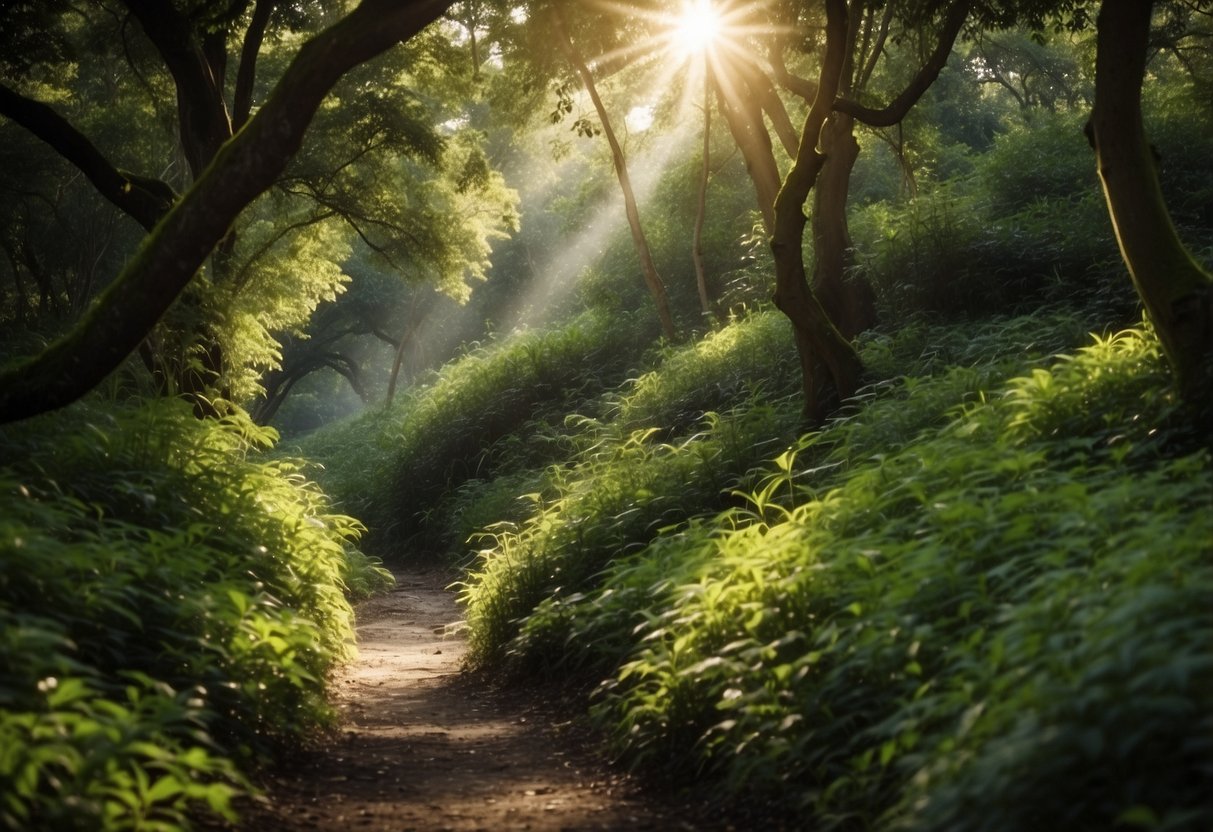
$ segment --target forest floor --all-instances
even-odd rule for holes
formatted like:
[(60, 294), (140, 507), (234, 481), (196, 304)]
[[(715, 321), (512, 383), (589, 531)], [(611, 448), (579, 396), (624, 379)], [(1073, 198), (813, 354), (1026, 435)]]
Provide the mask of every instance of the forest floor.
[(345, 832), (463, 830), (722, 830), (734, 828), (693, 799), (644, 791), (637, 780), (613, 769), (595, 752), (584, 727), (541, 688), (510, 689), (462, 669), (465, 645), (458, 633), (459, 610), (449, 589), (450, 573), (435, 571), (398, 575), (395, 590), (360, 604), (357, 610), (358, 660), (345, 668), (338, 682), (339, 730), (266, 777), (267, 799), (245, 810), (241, 830), (341, 830)]

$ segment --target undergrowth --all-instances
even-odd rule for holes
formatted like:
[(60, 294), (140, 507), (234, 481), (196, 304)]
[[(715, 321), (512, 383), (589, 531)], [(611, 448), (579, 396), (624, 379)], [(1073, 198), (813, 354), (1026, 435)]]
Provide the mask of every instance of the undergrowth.
[(1213, 820), (1207, 797), (1213, 780), (1213, 569), (1207, 558), (1213, 534), (1209, 449), (1176, 402), (1154, 336), (1138, 329), (1103, 337), (1076, 352), (1068, 345), (1081, 320), (1043, 313), (974, 328), (910, 328), (893, 339), (869, 338), (864, 359), (887, 373), (833, 423), (780, 448), (762, 447), (765, 465), (730, 450), (728, 437), (778, 436), (782, 418), (764, 422), (758, 397), (706, 422), (688, 439), (656, 441), (652, 430), (594, 425), (595, 441), (552, 476), (528, 520), (492, 530), (464, 589), (475, 656), (536, 671), (601, 678), (593, 713), (622, 759), (650, 771), (691, 778), (707, 775), (823, 829), (1209, 828)]
[(269, 753), (290, 748), (330, 718), (324, 683), (330, 668), (351, 653), (351, 611), (345, 591), (368, 592), (391, 578), (351, 547), (360, 527), (350, 518), (331, 513), (323, 496), (290, 460), (266, 462), (254, 458), (273, 438), (242, 415), (201, 422), (181, 402), (161, 401), (126, 409), (78, 406), (0, 432), (4, 465), (0, 470), (0, 699), (0, 827), (8, 829), (181, 829), (207, 811), (232, 819), (232, 799), (250, 788), (243, 772)]
[[(642, 547), (660, 534), (693, 517), (716, 512), (731, 502), (730, 492), (744, 483), (747, 472), (795, 435), (800, 406), (793, 393), (798, 376), (787, 354), (788, 323), (774, 311), (749, 316), (697, 342), (666, 348), (652, 371), (639, 375), (601, 399), (602, 417), (569, 416), (565, 459), (531, 476), (536, 489), (523, 497), (528, 512), (492, 522), (471, 538), (481, 546), (463, 585), (462, 599), (468, 607), (469, 647), (474, 664), (498, 660), (523, 619), (538, 605), (582, 592), (610, 562)], [(546, 651), (513, 651), (515, 660)], [(528, 666), (530, 671), (545, 671), (541, 664)]]
[(639, 320), (590, 310), (562, 327), (545, 331), (524, 331), (473, 349), (438, 372), (429, 382), (412, 387), (395, 407), (368, 412), (352, 420), (329, 426), (303, 441), (299, 452), (324, 467), (318, 478), (344, 509), (363, 521), (369, 530), (364, 546), (387, 557), (406, 558), (459, 546), (472, 528), (463, 516), (469, 490), (478, 494), (498, 476), (540, 468), (565, 454), (558, 429), (563, 414), (620, 383), (648, 342), (638, 336)]

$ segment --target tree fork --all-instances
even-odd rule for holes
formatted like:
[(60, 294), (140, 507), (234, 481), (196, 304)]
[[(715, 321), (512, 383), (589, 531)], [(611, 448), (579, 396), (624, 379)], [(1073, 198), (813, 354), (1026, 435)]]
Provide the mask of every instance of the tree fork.
[(826, 157), (816, 147), (838, 91), (847, 36), (847, 10), (844, 0), (827, 0), (827, 42), (817, 94), (806, 118), (797, 155), (774, 203), (774, 231), (771, 242), (776, 274), (775, 304), (791, 321), (795, 329), (805, 394), (805, 417), (816, 423), (825, 419), (828, 405), (817, 391), (816, 369), (818, 360), (824, 365), (841, 400), (852, 396), (858, 387), (863, 365), (851, 344), (843, 337), (809, 287), (804, 267), (803, 240), (807, 221), (803, 207), (820, 173)]

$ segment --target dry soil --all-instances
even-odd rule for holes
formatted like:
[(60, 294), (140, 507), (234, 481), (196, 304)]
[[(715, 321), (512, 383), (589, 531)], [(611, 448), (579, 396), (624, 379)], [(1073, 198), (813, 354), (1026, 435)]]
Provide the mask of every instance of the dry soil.
[(695, 800), (665, 796), (641, 789), (636, 781), (611, 767), (593, 751), (583, 732), (538, 690), (510, 690), (463, 671), (464, 642), (458, 633), (459, 612), (442, 571), (397, 575), (397, 588), (362, 604), (357, 610), (358, 660), (346, 668), (338, 683), (341, 730), (267, 777), (267, 799), (246, 813), (242, 830), (340, 830), (344, 832), (427, 830), (529, 830), (686, 830), (731, 829), (734, 825), (709, 817)]

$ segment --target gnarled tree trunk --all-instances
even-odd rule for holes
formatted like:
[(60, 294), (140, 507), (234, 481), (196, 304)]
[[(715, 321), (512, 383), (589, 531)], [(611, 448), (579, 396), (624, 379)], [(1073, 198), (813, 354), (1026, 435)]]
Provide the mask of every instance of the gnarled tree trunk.
[(827, 42), (817, 94), (801, 132), (801, 143), (792, 166), (774, 203), (774, 230), (771, 242), (776, 272), (775, 304), (792, 321), (801, 366), (806, 417), (815, 422), (823, 421), (833, 404), (822, 392), (816, 370), (818, 361), (825, 366), (839, 400), (852, 396), (858, 388), (862, 365), (853, 347), (842, 335), (808, 284), (804, 262), (803, 243), (806, 221), (804, 205), (821, 172), (826, 157), (817, 149), (817, 142), (836, 97), (843, 64), (847, 24), (846, 6), (844, 0), (827, 0)]

